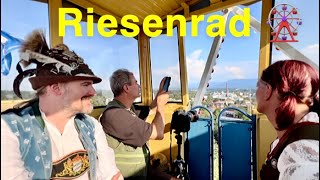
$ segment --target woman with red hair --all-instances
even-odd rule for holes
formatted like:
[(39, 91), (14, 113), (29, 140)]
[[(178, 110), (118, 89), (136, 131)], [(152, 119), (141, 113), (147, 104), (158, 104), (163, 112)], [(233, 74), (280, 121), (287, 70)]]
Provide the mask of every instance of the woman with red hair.
[(313, 68), (309, 65), (301, 61), (295, 60), (289, 60), (285, 61), (278, 61), (271, 65), (263, 71), (262, 75), (257, 84), (256, 98), (257, 102), (257, 110), (267, 116), (270, 122), (277, 132), (277, 139), (272, 142), (266, 161), (260, 172), (260, 176), (262, 180), (267, 179), (319, 179), (319, 75), (318, 71)]

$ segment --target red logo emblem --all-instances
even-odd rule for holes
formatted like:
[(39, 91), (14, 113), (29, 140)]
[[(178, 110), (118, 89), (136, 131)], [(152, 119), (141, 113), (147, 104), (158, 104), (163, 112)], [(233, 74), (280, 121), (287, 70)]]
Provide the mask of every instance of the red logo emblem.
[(288, 4), (279, 4), (272, 8), (269, 14), (268, 18), (267, 23), (272, 29), (271, 36), (272, 34), (273, 38), (270, 42), (298, 42), (298, 40), (294, 38), (298, 35), (298, 31), (297, 31), (299, 26), (302, 25), (302, 21), (299, 16), (298, 9)]

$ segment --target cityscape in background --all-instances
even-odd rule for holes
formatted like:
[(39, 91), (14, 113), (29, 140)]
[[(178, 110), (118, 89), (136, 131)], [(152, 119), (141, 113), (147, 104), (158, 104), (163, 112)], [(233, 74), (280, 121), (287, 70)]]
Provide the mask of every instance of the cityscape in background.
[[(254, 82), (256, 83), (256, 80), (246, 81), (248, 80), (240, 80), (245, 81), (252, 83), (245, 85), (249, 88), (236, 88), (237, 81), (235, 81), (229, 85), (228, 82), (224, 83), (224, 87), (214, 88), (210, 89), (210, 85), (208, 88), (202, 100), (202, 105), (206, 107), (210, 110), (216, 115), (224, 108), (229, 107), (235, 107), (239, 108), (248, 113), (251, 114), (256, 105), (255, 95), (256, 87), (251, 84)], [(113, 99), (113, 93), (109, 90), (97, 90), (97, 95), (92, 98), (92, 102), (95, 107), (99, 107), (104, 106)], [(5, 90), (1, 90), (1, 98), (2, 104), (1, 111), (5, 111), (6, 107), (5, 103), (6, 101), (12, 105), (12, 102), (18, 102), (19, 98), (15, 95), (13, 91)], [(169, 98), (169, 102), (177, 103), (182, 101), (181, 94), (180, 90), (169, 90), (170, 95)], [(22, 91), (21, 93), (24, 100), (31, 99), (35, 97), (35, 92), (31, 91)], [(194, 106), (193, 104), (197, 90), (195, 89), (189, 89), (190, 108)], [(242, 118), (241, 114), (233, 113), (228, 113), (228, 116), (234, 118)], [(139, 103), (142, 100), (138, 97), (135, 102)], [(154, 90), (154, 93), (157, 93), (157, 90)], [(241, 84), (242, 87), (245, 83)]]

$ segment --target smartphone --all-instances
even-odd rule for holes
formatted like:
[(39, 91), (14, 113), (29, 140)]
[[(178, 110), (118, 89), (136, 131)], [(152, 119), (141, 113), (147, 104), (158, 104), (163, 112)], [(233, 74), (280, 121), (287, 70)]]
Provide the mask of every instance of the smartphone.
[(168, 92), (168, 89), (170, 85), (171, 77), (166, 77), (165, 80), (163, 87), (163, 90), (167, 92)]

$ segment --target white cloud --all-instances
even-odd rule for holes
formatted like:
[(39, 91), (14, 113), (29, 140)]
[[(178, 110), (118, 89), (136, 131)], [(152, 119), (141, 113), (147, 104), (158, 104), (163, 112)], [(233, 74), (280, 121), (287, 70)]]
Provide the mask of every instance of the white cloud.
[[(244, 61), (240, 61), (236, 63), (228, 61), (224, 61), (220, 59), (214, 67), (214, 73), (211, 74), (212, 79), (208, 83), (214, 82), (218, 82), (225, 81), (232, 79), (255, 78), (257, 78), (258, 68), (258, 60)], [(191, 85), (197, 87), (200, 82), (206, 63), (201, 57), (203, 51), (200, 49), (194, 51), (186, 57), (187, 62), (188, 80), (189, 86)], [(171, 66), (164, 69), (156, 69), (152, 70), (156, 84), (157, 85), (153, 84), (153, 87), (157, 87), (160, 80), (163, 76), (171, 76), (172, 78), (171, 86), (177, 87), (181, 83), (179, 82), (180, 78), (178, 64), (174, 65), (176, 66)]]
[(153, 69), (152, 72), (153, 76), (153, 80), (152, 82), (153, 88), (156, 88), (156, 90), (159, 86), (160, 80), (165, 76), (170, 76), (171, 78), (170, 86), (177, 87), (175, 88), (180, 87), (180, 76), (178, 64), (174, 65), (176, 66), (172, 66), (165, 68), (167, 69)]
[(187, 62), (188, 80), (191, 84), (200, 82), (202, 74), (204, 70), (206, 63), (203, 59), (200, 59), (200, 58), (202, 51), (203, 50), (199, 50), (201, 49), (193, 51), (190, 55), (186, 57)]
[(245, 77), (244, 74), (244, 72), (241, 67), (233, 66), (225, 66), (224, 68), (226, 71), (227, 72), (231, 73), (233, 77), (234, 75), (235, 79), (241, 79)]
[(187, 58), (192, 59), (199, 59), (200, 55), (201, 55), (202, 51), (203, 50), (199, 49), (194, 51), (188, 56), (187, 57)]
[[(202, 50), (199, 49), (194, 51), (190, 54), (186, 56), (187, 65), (188, 79), (188, 83), (190, 84), (199, 83), (206, 63), (204, 60), (200, 59), (201, 53), (202, 55)], [(171, 82), (171, 86), (176, 87), (176, 88), (180, 86), (180, 81), (179, 64), (175, 64), (174, 66), (170, 66), (164, 69), (154, 69), (152, 70), (155, 82), (153, 82), (153, 87), (159, 88), (158, 87), (158, 85), (161, 79), (165, 76), (170, 76), (172, 77)]]
[(252, 79), (257, 78), (258, 68), (258, 60), (239, 61), (236, 63), (228, 61), (225, 61), (221, 60), (223, 61), (218, 61), (217, 64), (214, 68), (215, 72), (211, 75), (212, 79), (210, 82), (221, 82), (226, 81), (232, 79)]

